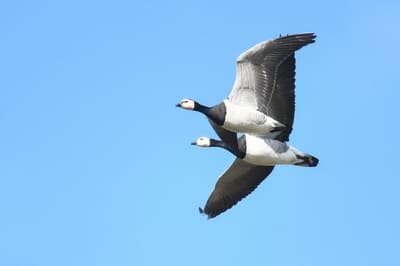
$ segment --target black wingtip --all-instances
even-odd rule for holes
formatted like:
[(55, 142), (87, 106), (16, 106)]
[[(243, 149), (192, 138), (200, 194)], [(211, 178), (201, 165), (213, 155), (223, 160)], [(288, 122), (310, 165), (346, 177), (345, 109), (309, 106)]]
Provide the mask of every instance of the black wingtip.
[(301, 38), (307, 40), (308, 40), (309, 43), (313, 43), (315, 42), (315, 38), (317, 37), (315, 33), (313, 32), (303, 32), (305, 33), (293, 34), (288, 34), (284, 35), (280, 34), (279, 35), (278, 39), (295, 38)]
[(215, 216), (212, 216), (204, 211), (204, 208), (203, 210), (200, 206), (198, 209), (200, 214), (205, 215), (207, 215), (207, 218), (210, 219), (214, 217)]

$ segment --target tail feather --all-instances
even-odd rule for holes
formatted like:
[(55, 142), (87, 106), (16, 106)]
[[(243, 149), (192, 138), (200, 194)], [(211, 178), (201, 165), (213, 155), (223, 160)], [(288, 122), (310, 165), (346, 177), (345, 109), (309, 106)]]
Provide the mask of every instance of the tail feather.
[(303, 155), (296, 155), (299, 160), (300, 160), (296, 165), (308, 167), (314, 167), (318, 165), (319, 159), (311, 155), (307, 154)]

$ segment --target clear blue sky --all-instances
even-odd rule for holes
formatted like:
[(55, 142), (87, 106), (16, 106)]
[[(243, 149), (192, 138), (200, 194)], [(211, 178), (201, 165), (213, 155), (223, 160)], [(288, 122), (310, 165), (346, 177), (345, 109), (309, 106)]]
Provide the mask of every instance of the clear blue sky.
[[(14, 266), (161, 265), (299, 265), (309, 266), (400, 265), (400, 176), (397, 169), (399, 156), (399, 81), (400, 5), (398, 1), (241, 1), (60, 1), (3, 1), (0, 7), (0, 265)], [(290, 144), (320, 158), (318, 168), (279, 166), (256, 191), (232, 209), (211, 221), (200, 215), (196, 207), (203, 206), (218, 177), (229, 165), (234, 158), (224, 150), (194, 148), (189, 143), (201, 135), (216, 136), (201, 114), (180, 110), (174, 106), (182, 98), (190, 97), (210, 106), (227, 96), (233, 83), (235, 72), (234, 61), (239, 54), (256, 43), (283, 34), (313, 31), (318, 35), (316, 43), (306, 47), (297, 54), (296, 116)]]

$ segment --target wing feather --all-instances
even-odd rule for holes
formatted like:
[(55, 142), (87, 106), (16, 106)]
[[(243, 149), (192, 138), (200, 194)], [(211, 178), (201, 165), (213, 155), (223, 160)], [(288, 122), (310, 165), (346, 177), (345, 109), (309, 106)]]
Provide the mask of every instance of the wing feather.
[(208, 215), (209, 219), (215, 217), (233, 206), (252, 192), (273, 170), (274, 166), (258, 166), (250, 164), (237, 157), (232, 164), (220, 177), (217, 182), (213, 191), (209, 197), (205, 206), (201, 211)]
[[(237, 58), (237, 63), (236, 78), (231, 92), (228, 98), (231, 102), (238, 105), (247, 106), (258, 110), (284, 124), (291, 130), (294, 113), (294, 86), (295, 64), (294, 55), (295, 51), (308, 44), (313, 43), (316, 36), (312, 33), (304, 33), (281, 37), (276, 39), (260, 43), (246, 51)], [(278, 106), (293, 107), (287, 109)]]

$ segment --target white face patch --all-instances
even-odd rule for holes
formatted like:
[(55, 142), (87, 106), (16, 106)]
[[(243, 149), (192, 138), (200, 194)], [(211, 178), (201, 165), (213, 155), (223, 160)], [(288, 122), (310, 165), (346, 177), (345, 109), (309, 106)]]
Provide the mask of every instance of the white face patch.
[(195, 106), (195, 104), (193, 100), (187, 99), (182, 99), (179, 104), (180, 104), (180, 107), (187, 110), (193, 110)]
[(202, 147), (210, 147), (210, 139), (206, 137), (201, 137), (196, 140), (196, 145)]

